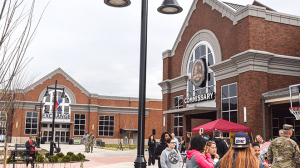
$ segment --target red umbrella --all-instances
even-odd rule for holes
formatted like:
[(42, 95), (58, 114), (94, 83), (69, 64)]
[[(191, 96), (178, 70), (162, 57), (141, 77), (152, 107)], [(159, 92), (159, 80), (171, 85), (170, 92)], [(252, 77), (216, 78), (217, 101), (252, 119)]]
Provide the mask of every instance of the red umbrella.
[(214, 121), (213, 121), (197, 127), (192, 129), (193, 134), (194, 133), (198, 133), (201, 128), (203, 128), (203, 132), (215, 132), (213, 131), (218, 130), (224, 132), (240, 132), (238, 131), (247, 132), (251, 132), (251, 128), (241, 125), (221, 119), (219, 119)]

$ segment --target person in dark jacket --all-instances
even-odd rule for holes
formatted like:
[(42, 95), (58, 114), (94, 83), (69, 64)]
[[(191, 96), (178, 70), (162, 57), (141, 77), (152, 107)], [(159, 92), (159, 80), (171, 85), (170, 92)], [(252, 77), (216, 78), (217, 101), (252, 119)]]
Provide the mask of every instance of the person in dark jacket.
[(160, 161), (160, 157), (162, 152), (167, 146), (167, 141), (170, 137), (171, 139), (171, 134), (167, 132), (164, 132), (161, 136), (160, 144), (159, 144), (155, 150), (154, 154), (154, 158), (158, 160), (158, 167), (161, 168)]
[(154, 150), (155, 152), (156, 142), (153, 135), (150, 135), (148, 142), (148, 147), (149, 145), (148, 151), (149, 153), (148, 166), (150, 166), (152, 162), (153, 165), (155, 165)]
[(36, 145), (37, 145), (35, 141), (32, 140), (34, 139), (30, 136), (28, 141), (25, 143), (26, 151), (26, 166), (27, 168), (30, 161), (33, 168), (34, 167), (34, 163), (33, 163), (35, 159), (35, 149)]
[(228, 147), (226, 143), (221, 139), (222, 135), (222, 132), (217, 130), (215, 132), (214, 130), (213, 136), (214, 134), (214, 138), (210, 139), (215, 142), (217, 147), (217, 154), (219, 155), (220, 159), (227, 153), (228, 149)]

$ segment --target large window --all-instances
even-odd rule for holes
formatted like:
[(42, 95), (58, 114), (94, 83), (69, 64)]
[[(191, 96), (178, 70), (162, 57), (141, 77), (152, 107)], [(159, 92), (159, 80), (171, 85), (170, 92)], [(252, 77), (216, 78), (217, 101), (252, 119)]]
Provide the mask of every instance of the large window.
[(99, 127), (98, 131), (99, 131), (98, 135), (101, 136), (114, 136), (114, 116), (108, 116), (100, 115), (99, 118)]
[(85, 120), (86, 118), (85, 114), (75, 114), (75, 118), (74, 129), (74, 135), (84, 135), (85, 133)]
[[(62, 91), (58, 90), (57, 92), (56, 99), (59, 105), (56, 110), (56, 114), (70, 114), (70, 105), (69, 105), (71, 102), (69, 97), (65, 92), (65, 94), (67, 97), (63, 99), (61, 97)], [(52, 113), (53, 109), (54, 101), (54, 91), (49, 91), (50, 97), (45, 97), (44, 100), (45, 105), (44, 109), (42, 110), (46, 113)], [(47, 111), (45, 111), (45, 106), (46, 107)]]
[(183, 96), (181, 95), (182, 96), (178, 96), (174, 97), (173, 103), (173, 107), (174, 109), (178, 109), (183, 108)]
[(0, 111), (0, 129), (6, 129), (6, 127), (7, 115), (5, 111)]
[[(202, 41), (197, 45), (191, 53), (191, 54), (187, 68), (189, 79), (187, 83), (187, 97), (190, 97), (213, 92), (215, 91), (215, 83), (214, 74), (212, 70), (208, 67), (215, 64), (214, 54), (212, 48), (208, 42)], [(191, 76), (192, 70), (194, 63), (197, 59), (202, 59), (207, 69), (204, 80), (200, 87), (197, 87), (192, 84), (191, 80)]]
[(37, 134), (38, 118), (38, 112), (26, 112), (26, 119), (25, 130), (25, 134)]
[(226, 120), (237, 123), (238, 122), (237, 119), (238, 110), (237, 103), (237, 83), (233, 83), (233, 84), (224, 85), (221, 87), (222, 91), (222, 117), (225, 121)]
[(174, 131), (173, 131), (176, 137), (177, 136), (183, 136), (183, 115), (181, 114), (174, 114), (174, 123), (173, 127)]

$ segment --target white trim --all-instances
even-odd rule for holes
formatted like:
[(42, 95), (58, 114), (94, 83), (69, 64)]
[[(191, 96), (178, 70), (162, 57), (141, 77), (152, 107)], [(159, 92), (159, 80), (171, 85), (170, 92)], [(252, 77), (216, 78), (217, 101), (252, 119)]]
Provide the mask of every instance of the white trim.
[[(237, 11), (234, 10), (227, 5), (218, 0), (203, 0), (203, 4), (207, 3), (209, 5), (212, 7), (212, 10), (216, 10), (222, 14), (222, 17), (226, 17), (232, 21), (234, 26), (235, 25), (241, 20), (246, 17), (251, 16), (262, 18), (263, 18), (267, 21), (281, 23), (296, 26), (300, 26), (300, 17), (298, 16), (281, 13), (274, 11), (266, 10), (267, 7), (263, 7), (254, 5), (248, 5), (241, 9)], [(195, 9), (196, 11), (196, 6), (199, 1), (198, 0), (194, 0), (192, 4), (184, 22), (173, 46), (171, 52), (171, 57), (175, 55), (175, 50), (176, 52), (177, 47), (181, 40), (184, 32), (186, 28), (189, 24), (189, 21), (194, 11)]]
[(55, 70), (42, 78), (36, 82), (24, 89), (24, 94), (32, 90), (34, 90), (34, 88), (38, 86), (43, 84), (46, 80), (50, 79), (54, 76), (58, 74), (59, 74), (63, 75), (66, 79), (67, 80), (69, 81), (83, 93), (89, 97), (90, 95), (90, 93), (76, 81), (70, 76), (60, 68), (59, 68)]

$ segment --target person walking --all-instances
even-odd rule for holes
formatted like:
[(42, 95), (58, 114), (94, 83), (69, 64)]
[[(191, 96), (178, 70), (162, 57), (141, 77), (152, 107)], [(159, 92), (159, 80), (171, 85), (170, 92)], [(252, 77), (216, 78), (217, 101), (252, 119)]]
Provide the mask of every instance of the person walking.
[(206, 145), (209, 149), (208, 148), (208, 152), (211, 156), (212, 161), (215, 166), (216, 164), (219, 160), (220, 158), (218, 154), (217, 153), (216, 143), (213, 141), (211, 140), (207, 142)]
[(29, 162), (31, 162), (31, 167), (33, 168), (34, 166), (34, 160), (36, 159), (35, 156), (35, 148), (37, 145), (35, 141), (32, 140), (34, 139), (30, 136), (28, 141), (25, 143), (26, 151), (26, 168), (28, 167)]
[(221, 160), (215, 165), (215, 168), (264, 168), (262, 164), (259, 161), (254, 155), (252, 150), (253, 150), (250, 144), (250, 139), (248, 135), (243, 132), (239, 132), (234, 135), (233, 140), (231, 147)]
[(89, 135), (89, 134), (86, 133), (84, 137), (83, 138), (84, 143), (85, 147), (85, 151), (83, 152), (88, 152), (89, 148), (88, 150), (89, 137), (88, 139)]
[(214, 166), (213, 161), (212, 163), (211, 155), (207, 152), (209, 151), (209, 147), (206, 146), (206, 142), (204, 138), (200, 136), (196, 136), (198, 137), (194, 137), (191, 141), (191, 150), (189, 150), (185, 153), (187, 153), (186, 164), (186, 168), (213, 168)]
[(222, 136), (222, 132), (217, 130), (213, 132), (214, 138), (210, 139), (216, 143), (217, 151), (218, 156), (219, 154), (220, 159), (225, 155), (228, 150), (228, 148), (227, 144), (223, 141)]
[(179, 142), (177, 138), (176, 138), (174, 133), (171, 134), (171, 135), (174, 140), (176, 143), (175, 149), (176, 148), (177, 150), (179, 146)]
[(154, 150), (155, 152), (156, 142), (153, 135), (150, 135), (148, 142), (148, 146), (149, 146), (148, 150), (149, 154), (148, 165), (149, 167), (151, 164), (155, 165)]
[(91, 152), (92, 154), (93, 150), (93, 142), (95, 138), (95, 137), (92, 132), (91, 132), (88, 138), (89, 142), (88, 143), (88, 153)]
[(171, 137), (170, 133), (166, 132), (164, 132), (161, 136), (160, 143), (156, 148), (154, 154), (154, 158), (158, 160), (158, 168), (161, 168), (160, 159), (161, 155), (163, 151), (167, 146), (167, 141), (170, 137), (171, 139)]
[(300, 166), (300, 152), (299, 147), (296, 143), (296, 142), (290, 139), (293, 133), (293, 127), (292, 125), (284, 124), (283, 127), (283, 136), (277, 138), (273, 140), (268, 149), (267, 158), (269, 163), (272, 164), (272, 168), (299, 168)]
[(164, 149), (161, 155), (160, 160), (161, 168), (182, 168), (183, 164), (183, 162), (179, 151), (176, 149), (175, 148), (176, 143), (173, 138), (169, 138), (168, 140), (167, 138), (167, 143), (168, 147)]

